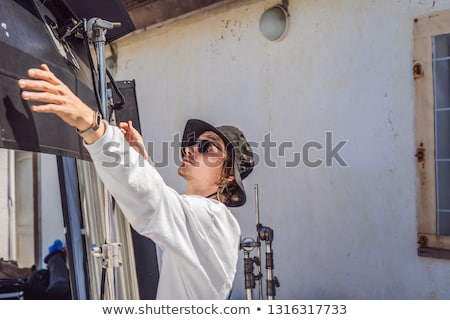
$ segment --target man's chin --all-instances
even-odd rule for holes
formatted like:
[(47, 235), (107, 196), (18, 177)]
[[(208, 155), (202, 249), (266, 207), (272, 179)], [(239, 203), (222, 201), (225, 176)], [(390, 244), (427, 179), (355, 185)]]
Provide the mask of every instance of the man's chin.
[(178, 169), (178, 173), (181, 177), (185, 178), (185, 172), (186, 168), (184, 164), (184, 162)]

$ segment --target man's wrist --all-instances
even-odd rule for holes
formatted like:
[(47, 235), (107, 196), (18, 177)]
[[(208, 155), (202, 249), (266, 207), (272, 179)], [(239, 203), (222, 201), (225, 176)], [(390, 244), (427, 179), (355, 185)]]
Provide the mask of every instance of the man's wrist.
[(85, 143), (87, 144), (91, 144), (95, 142), (102, 137), (105, 133), (107, 125), (107, 123), (105, 120), (101, 120), (99, 127), (97, 130), (88, 135), (83, 138)]
[(80, 129), (81, 128), (76, 128), (76, 131), (81, 137), (86, 138), (86, 137), (91, 135), (100, 128), (100, 125), (102, 121), (102, 117), (100, 113), (98, 112), (93, 112), (92, 121), (89, 127)]

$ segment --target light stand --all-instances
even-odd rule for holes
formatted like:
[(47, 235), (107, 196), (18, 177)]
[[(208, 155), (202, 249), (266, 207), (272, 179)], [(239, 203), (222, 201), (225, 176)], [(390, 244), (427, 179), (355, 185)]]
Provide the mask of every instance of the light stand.
[[(105, 286), (104, 290), (108, 299), (113, 300), (118, 298), (117, 273), (117, 269), (121, 264), (119, 257), (121, 244), (115, 242), (113, 209), (113, 201), (110, 193), (105, 187), (104, 192), (105, 237), (105, 243), (100, 248), (96, 247), (92, 249), (93, 255), (102, 259), (102, 280)], [(108, 113), (108, 104), (106, 78), (106, 68), (105, 55), (106, 35), (107, 31), (116, 27), (120, 27), (122, 23), (115, 23), (103, 20), (99, 18), (91, 18), (87, 23), (86, 27), (88, 39), (93, 43), (97, 55), (98, 89), (100, 98), (101, 112), (105, 120), (110, 121), (110, 117)]]
[[(247, 300), (253, 300), (253, 290), (256, 286), (256, 281), (259, 281), (260, 287), (259, 285), (260, 291), (260, 301), (262, 298), (262, 292), (261, 279), (262, 275), (260, 271), (260, 267), (261, 265), (259, 256), (251, 258), (249, 253), (255, 248), (261, 244), (257, 242), (250, 238), (244, 238), (241, 243), (241, 248), (244, 252), (244, 276), (246, 296)], [(255, 275), (253, 272), (254, 268), (254, 264), (258, 266), (259, 273)]]
[[(256, 183), (254, 187), (255, 195), (256, 221), (257, 239), (256, 241), (249, 237), (242, 239), (240, 247), (244, 252), (244, 277), (246, 294), (247, 300), (253, 300), (253, 292), (252, 292), (256, 285), (256, 281), (259, 281), (259, 300), (263, 300), (262, 277), (263, 277), (261, 269), (261, 240), (266, 242), (265, 250), (266, 256), (265, 262), (266, 268), (266, 294), (268, 300), (274, 300), (275, 296), (275, 288), (280, 286), (278, 279), (273, 276), (274, 263), (273, 258), (272, 244), (274, 233), (272, 229), (266, 226), (263, 226), (259, 221), (259, 203), (258, 186)], [(255, 247), (257, 250), (256, 257), (251, 258), (250, 253)], [(254, 265), (258, 266), (258, 272), (256, 275), (253, 273)]]
[(268, 300), (274, 300), (276, 294), (276, 290), (275, 288), (280, 286), (279, 282), (277, 278), (273, 276), (274, 263), (273, 256), (272, 246), (273, 236), (273, 231), (271, 228), (264, 226), (260, 225), (257, 228), (260, 239), (266, 242), (266, 249), (265, 247), (266, 255), (266, 263), (265, 261), (266, 269), (266, 294)]

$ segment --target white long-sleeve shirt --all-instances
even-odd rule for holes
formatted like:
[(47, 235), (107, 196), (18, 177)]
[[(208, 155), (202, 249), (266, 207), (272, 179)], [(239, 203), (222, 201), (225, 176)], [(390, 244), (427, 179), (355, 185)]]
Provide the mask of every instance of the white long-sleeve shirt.
[(162, 178), (153, 166), (142, 158), (124, 139), (123, 135), (117, 127), (108, 125), (105, 134), (93, 144), (85, 145), (90, 154), (99, 176), (118, 204), (133, 228), (141, 234), (152, 239), (161, 250), (160, 263), (160, 275), (157, 295), (157, 299), (226, 299), (231, 289), (235, 274), (239, 251), (240, 229), (238, 222), (227, 207), (219, 201), (191, 195), (181, 195), (166, 185)]

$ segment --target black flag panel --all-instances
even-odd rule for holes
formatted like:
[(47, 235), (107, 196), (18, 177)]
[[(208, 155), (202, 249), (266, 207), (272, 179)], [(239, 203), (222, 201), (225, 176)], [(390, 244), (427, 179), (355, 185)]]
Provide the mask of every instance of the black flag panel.
[[(18, 79), (25, 77), (27, 69), (44, 63), (87, 104), (94, 109), (98, 109), (92, 78), (92, 67), (89, 63), (89, 52), (85, 41), (81, 36), (69, 35), (64, 31), (77, 21), (94, 17), (121, 23), (122, 27), (107, 35), (107, 39), (116, 39), (133, 30), (133, 26), (125, 10), (119, 1), (108, 1), (108, 8), (103, 8), (105, 1), (69, 1), (57, 0), (42, 2), (38, 0), (1, 0), (0, 5), (0, 51), (2, 55), (0, 62), (0, 148), (4, 148), (40, 152), (89, 160), (89, 156), (83, 147), (80, 139), (73, 128), (68, 126), (61, 120), (53, 115), (38, 114), (31, 111), (28, 104), (20, 98), (20, 90), (17, 85)], [(86, 10), (89, 4), (90, 16), (80, 16), (88, 14)]]

